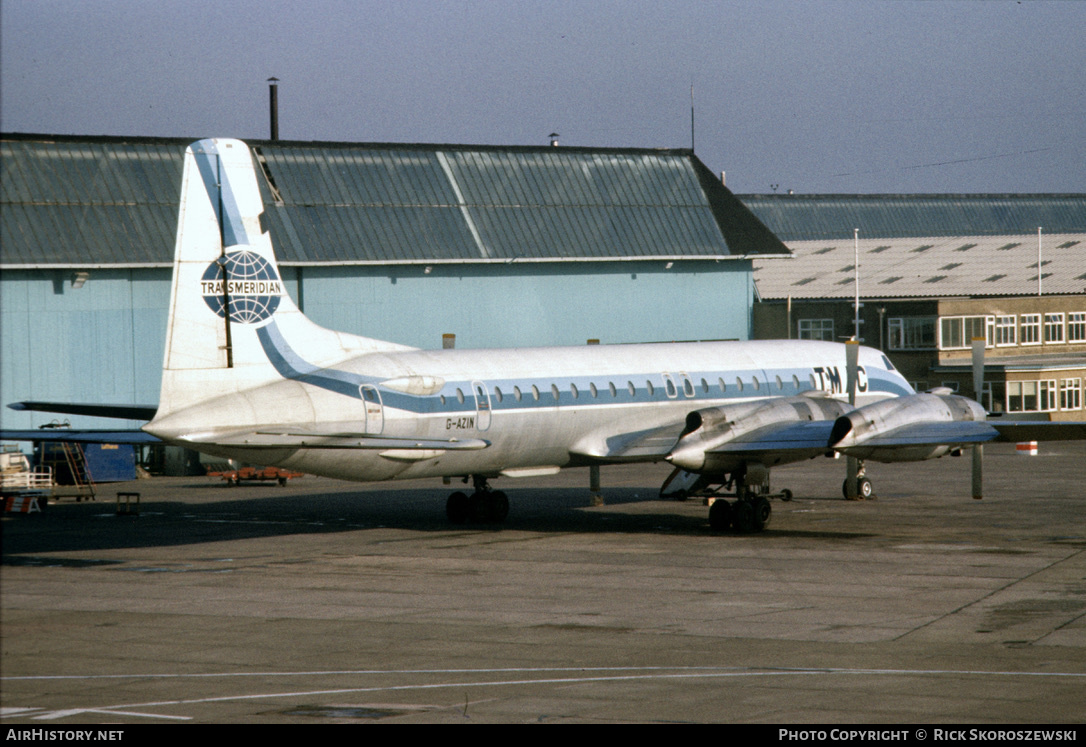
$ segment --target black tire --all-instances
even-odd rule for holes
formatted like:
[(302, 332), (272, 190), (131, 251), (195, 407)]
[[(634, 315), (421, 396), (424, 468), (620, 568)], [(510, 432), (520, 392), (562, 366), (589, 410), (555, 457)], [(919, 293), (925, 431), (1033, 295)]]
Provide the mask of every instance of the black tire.
[(507, 495), (501, 491), (495, 491), (488, 495), (487, 501), (489, 512), (489, 521), (496, 523), (503, 523), (508, 516), (510, 505)]
[(873, 498), (873, 485), (871, 481), (865, 477), (863, 477), (858, 479), (857, 486), (857, 496), (865, 500)]
[(751, 502), (753, 518), (753, 531), (758, 532), (762, 531), (769, 525), (772, 511), (769, 500), (760, 496)]
[(792, 500), (794, 496), (791, 490), (786, 489), (782, 491), (780, 498), (783, 502), (788, 502)]
[(455, 492), (449, 496), (446, 506), (446, 514), (449, 521), (454, 524), (462, 524), (467, 521), (471, 512), (470, 502), (468, 496), (462, 492)]
[(734, 530), (738, 533), (745, 534), (754, 531), (754, 517), (755, 513), (751, 502), (747, 501), (740, 501), (735, 504), (732, 512), (733, 514), (732, 523)]
[(710, 506), (709, 515), (709, 523), (711, 528), (716, 531), (727, 531), (730, 527), (732, 523), (732, 506), (722, 499), (718, 499)]

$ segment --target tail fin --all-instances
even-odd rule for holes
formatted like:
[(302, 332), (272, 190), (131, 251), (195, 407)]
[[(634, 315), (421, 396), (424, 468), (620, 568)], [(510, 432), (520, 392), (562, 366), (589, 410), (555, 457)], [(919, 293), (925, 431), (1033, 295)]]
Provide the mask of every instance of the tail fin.
[(322, 367), (365, 352), (404, 349), (398, 345), (327, 330), (309, 321), (290, 299), (280, 274), (265, 221), (264, 208), (249, 147), (239, 140), (207, 139), (192, 144), (186, 149), (158, 418), (196, 403), (280, 379), (301, 367)]

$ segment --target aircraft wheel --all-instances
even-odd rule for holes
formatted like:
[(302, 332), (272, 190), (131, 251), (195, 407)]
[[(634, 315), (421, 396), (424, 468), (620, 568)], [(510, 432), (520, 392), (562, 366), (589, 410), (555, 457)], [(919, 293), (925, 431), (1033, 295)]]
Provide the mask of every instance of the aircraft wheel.
[(780, 497), (782, 501), (787, 502), (791, 501), (794, 497), (793, 493), (788, 489), (782, 490), (782, 492)]
[(455, 492), (448, 497), (446, 508), (446, 514), (449, 521), (455, 524), (461, 524), (467, 521), (471, 512), (470, 502), (468, 496), (462, 492)]
[(752, 523), (753, 531), (761, 531), (769, 525), (771, 516), (771, 506), (769, 501), (764, 497), (759, 497), (752, 501)]
[(857, 495), (866, 500), (872, 498), (873, 494), (873, 485), (871, 481), (865, 477), (863, 477), (858, 479), (857, 488)]
[(712, 529), (718, 531), (726, 531), (730, 528), (732, 521), (732, 508), (724, 499), (718, 499), (710, 506), (709, 515), (709, 524)]
[(755, 524), (755, 511), (750, 501), (738, 501), (733, 508), (733, 526), (736, 532), (744, 534), (753, 532)]
[[(868, 478), (864, 477), (857, 478), (856, 489), (856, 500), (865, 500), (870, 499), (873, 495), (873, 484)], [(847, 479), (843, 483), (842, 488), (844, 497), (848, 499), (848, 483)]]
[(488, 520), (494, 523), (500, 523), (504, 522), (508, 515), (510, 506), (507, 495), (501, 491), (494, 491), (488, 495), (486, 501), (489, 515)]

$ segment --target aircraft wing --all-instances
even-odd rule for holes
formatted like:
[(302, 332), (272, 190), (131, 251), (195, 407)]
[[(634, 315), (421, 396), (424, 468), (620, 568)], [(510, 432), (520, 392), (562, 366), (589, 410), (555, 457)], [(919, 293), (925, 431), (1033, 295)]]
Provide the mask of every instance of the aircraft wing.
[(1013, 442), (1038, 441), (1086, 440), (1086, 422), (1007, 421), (1009, 422), (987, 421), (999, 433), (999, 440)]
[(981, 421), (919, 421), (901, 426), (865, 439), (863, 446), (883, 448), (929, 446), (962, 446), (986, 443), (1000, 438), (1000, 432), (989, 423)]
[[(777, 456), (801, 458), (829, 451), (828, 440), (833, 424), (832, 420), (777, 423), (745, 434), (707, 451), (707, 454), (755, 459)], [(607, 463), (622, 462), (657, 461), (667, 458), (676, 446), (685, 426), (685, 420), (656, 428), (613, 435), (604, 439), (601, 446), (582, 448), (574, 451), (572, 455), (586, 461)]]
[(656, 461), (661, 460), (669, 454), (683, 430), (684, 422), (678, 420), (663, 426), (611, 434), (594, 434), (570, 450), (575, 460), (590, 464)]
[(833, 425), (831, 420), (790, 423), (776, 424), (744, 435), (734, 440), (708, 450), (708, 454), (727, 455), (732, 454), (750, 456), (761, 454), (774, 454), (792, 452), (829, 452), (828, 441)]

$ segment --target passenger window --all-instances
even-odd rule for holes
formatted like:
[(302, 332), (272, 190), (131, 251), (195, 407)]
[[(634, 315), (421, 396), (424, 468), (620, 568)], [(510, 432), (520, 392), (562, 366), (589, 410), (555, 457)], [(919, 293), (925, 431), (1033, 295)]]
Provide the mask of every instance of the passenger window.
[(531, 390), (532, 388), (532, 395), (534, 400), (538, 401), (540, 398), (540, 393), (538, 388), (536, 385), (532, 385)]
[(737, 391), (742, 392), (744, 387), (743, 388), (743, 383), (740, 377), (737, 377), (736, 380)]
[(646, 391), (651, 398), (654, 394), (654, 387), (651, 381), (646, 380)]
[(579, 397), (579, 392), (577, 386), (571, 382), (570, 386), (570, 390), (573, 398), (576, 399)]
[(727, 390), (726, 385), (722, 377), (718, 379), (720, 389), (722, 393), (726, 393)]
[(628, 381), (627, 388), (630, 395), (633, 398), (636, 394), (636, 389), (632, 381)]
[(558, 401), (560, 396), (558, 388), (556, 384), (552, 384), (550, 388), (552, 394), (555, 401)]
[(783, 382), (780, 376), (776, 376), (776, 382), (778, 390), (782, 390), (783, 388)]
[(457, 401), (464, 404), (465, 398), (464, 394), (460, 388), (457, 388), (456, 393)]
[(617, 389), (614, 383), (613, 382), (609, 382), (609, 389), (612, 397), (617, 397)]
[(598, 396), (598, 390), (595, 384), (590, 382), (590, 386), (591, 394), (593, 398), (597, 398)]
[(500, 388), (496, 386), (494, 391), (495, 393), (495, 397), (498, 403), (501, 403), (503, 399), (503, 395)]
[(673, 398), (677, 396), (677, 391), (674, 382), (670, 379), (665, 379), (665, 383), (666, 393), (669, 398)]
[(522, 393), (519, 386), (514, 386), (514, 397), (517, 402), (520, 402), (522, 399)]

